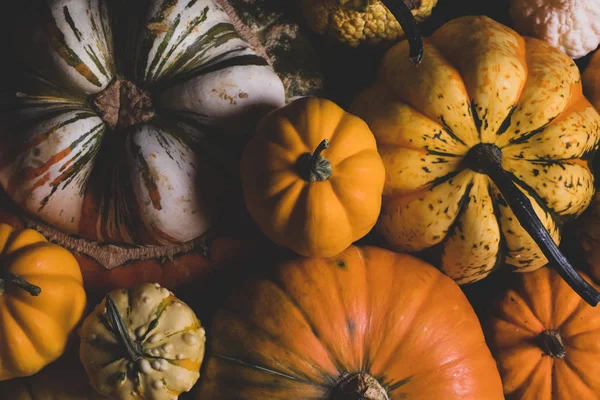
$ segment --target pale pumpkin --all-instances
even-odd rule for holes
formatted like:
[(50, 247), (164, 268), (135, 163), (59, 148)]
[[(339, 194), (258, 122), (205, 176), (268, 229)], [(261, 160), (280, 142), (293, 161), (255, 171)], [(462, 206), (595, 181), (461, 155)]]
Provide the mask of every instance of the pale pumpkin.
[(520, 272), (534, 271), (551, 261), (586, 300), (595, 305), (600, 298), (600, 294), (582, 280), (557, 248), (562, 220), (581, 214), (589, 204), (594, 192), (594, 179), (588, 162), (598, 147), (600, 116), (583, 94), (578, 68), (568, 56), (543, 41), (521, 36), (511, 29), (486, 17), (462, 17), (447, 23), (425, 41), (425, 57), (417, 69), (407, 61), (408, 45), (402, 42), (389, 50), (383, 60), (376, 82), (355, 99), (351, 111), (365, 119), (374, 133), (387, 172), (378, 229), (390, 247), (399, 251), (428, 251), (443, 271), (462, 285), (485, 278), (498, 264), (506, 264)]
[(241, 164), (242, 185), (247, 209), (260, 228), (273, 242), (307, 256), (332, 256), (342, 251), (355, 241), (367, 234), (375, 224), (379, 213), (385, 172), (373, 135), (364, 121), (348, 113), (329, 100), (309, 97), (298, 100), (265, 116), (259, 124), (256, 135), (252, 137), (243, 153)]
[(0, 106), (0, 185), (32, 218), (46, 223), (45, 233), (64, 244), (73, 242), (60, 234), (74, 235), (83, 242), (71, 247), (79, 253), (90, 256), (107, 269), (144, 259), (166, 258), (191, 251), (195, 246), (195, 240), (209, 230), (220, 216), (234, 206), (226, 197), (223, 187), (233, 185), (237, 171), (237, 153), (259, 117), (286, 102), (283, 84), (264, 58), (260, 57), (238, 36), (224, 11), (212, 0), (140, 0), (108, 2), (103, 0), (36, 0), (36, 6), (28, 10), (32, 15), (24, 20), (33, 26), (17, 38), (24, 53), (23, 75), (14, 76), (16, 91), (3, 96)]
[(34, 374), (59, 357), (64, 352), (69, 336), (82, 316), (86, 305), (86, 296), (82, 283), (82, 276), (77, 262), (71, 253), (57, 245), (50, 243), (38, 232), (30, 229), (17, 231), (7, 224), (0, 224), (0, 381)]
[(199, 378), (199, 371), (204, 356), (205, 340), (205, 332), (194, 312), (171, 292), (157, 284), (145, 283), (129, 290), (121, 289), (111, 291), (105, 298), (84, 321), (79, 333), (81, 341), (80, 348), (80, 358), (87, 373), (92, 387), (101, 394), (117, 400), (133, 399), (170, 400), (185, 392), (189, 391)]
[(486, 336), (497, 361), (507, 399), (536, 400), (570, 400), (597, 399), (600, 392), (600, 379), (597, 373), (597, 362), (600, 349), (600, 310), (594, 309), (583, 301), (553, 269), (542, 268), (520, 276), (516, 284), (503, 294), (496, 304), (489, 308), (491, 314), (489, 322), (486, 326)]
[(244, 283), (217, 313), (212, 323), (204, 375), (198, 387), (197, 399), (242, 400), (327, 399), (336, 400), (357, 399), (376, 400), (397, 399), (494, 400), (503, 398), (500, 378), (494, 361), (486, 344), (476, 315), (459, 287), (450, 279), (428, 264), (412, 256), (373, 247), (361, 248), (352, 246), (334, 258), (297, 258), (277, 266), (273, 280), (251, 280)]

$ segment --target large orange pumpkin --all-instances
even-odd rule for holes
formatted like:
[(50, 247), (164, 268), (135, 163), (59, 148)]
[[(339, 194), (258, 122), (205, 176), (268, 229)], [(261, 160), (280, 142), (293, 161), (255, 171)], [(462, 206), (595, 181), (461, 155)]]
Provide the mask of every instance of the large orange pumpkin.
[(373, 247), (361, 248), (352, 246), (334, 258), (301, 258), (285, 263), (278, 268), (274, 280), (250, 280), (236, 292), (216, 315), (209, 336), (209, 352), (197, 399), (241, 400), (246, 399), (372, 399), (458, 399), (487, 400), (502, 399), (502, 387), (495, 363), (486, 344), (476, 315), (458, 286), (433, 267), (411, 256)]
[(600, 116), (583, 94), (579, 69), (568, 56), (542, 41), (521, 36), (511, 29), (487, 17), (468, 16), (449, 21), (426, 40), (424, 58), (417, 68), (407, 60), (409, 47), (404, 41), (390, 49), (384, 57), (376, 82), (355, 99), (351, 111), (365, 119), (374, 133), (386, 170), (386, 182), (378, 228), (388, 244), (396, 251), (428, 251), (442, 270), (460, 284), (471, 283), (487, 277), (496, 266), (507, 265), (520, 272), (531, 271), (551, 263), (590, 304), (598, 304), (600, 294), (583, 281), (558, 249), (563, 221), (581, 214), (590, 203), (594, 190), (594, 179), (589, 163), (599, 144)]
[(598, 355), (600, 351), (600, 311), (586, 304), (561, 278), (555, 271), (549, 268), (542, 268), (537, 271), (521, 275), (515, 287), (505, 292), (492, 312), (492, 317), (486, 327), (487, 337), (498, 364), (507, 398), (529, 400), (588, 400), (597, 399), (600, 393), (600, 378), (598, 374)]

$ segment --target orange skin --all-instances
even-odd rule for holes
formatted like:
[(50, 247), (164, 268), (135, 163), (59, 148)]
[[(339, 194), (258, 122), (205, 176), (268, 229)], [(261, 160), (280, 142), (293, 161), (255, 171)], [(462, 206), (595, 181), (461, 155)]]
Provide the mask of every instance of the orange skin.
[[(377, 151), (374, 136), (364, 121), (346, 112), (331, 101), (317, 98), (302, 98), (267, 115), (258, 126), (256, 135), (251, 138), (242, 156), (241, 173), (244, 197), (248, 211), (262, 231), (275, 243), (306, 256), (332, 256), (339, 253), (369, 232), (375, 224), (379, 214), (385, 174), (383, 163)], [(310, 182), (299, 173), (297, 162), (303, 155), (312, 154), (324, 139), (329, 140), (329, 147), (320, 154), (331, 163), (332, 173), (327, 180)]]
[[(584, 302), (553, 269), (545, 267), (536, 271), (519, 276), (518, 284), (503, 295), (498, 303), (486, 328), (487, 339), (496, 358), (503, 381), (504, 391), (508, 399), (533, 400), (574, 400), (597, 399), (600, 392), (600, 380), (597, 373), (597, 355), (600, 350), (600, 312)], [(558, 358), (545, 354), (538, 342), (541, 333), (548, 330), (557, 330), (561, 336), (566, 354), (564, 358)]]
[(494, 361), (486, 344), (476, 315), (458, 286), (432, 266), (414, 257), (374, 247), (359, 248), (352, 246), (334, 258), (297, 258), (278, 267), (275, 280), (249, 281), (236, 292), (214, 318), (209, 339), (211, 352), (207, 360), (197, 395), (197, 399), (325, 399), (329, 390), (344, 373), (367, 372), (385, 388), (390, 399), (503, 399), (501, 381)]
[[(215, 272), (215, 267), (230, 263), (243, 258), (250, 252), (254, 245), (254, 241), (223, 236), (219, 236), (209, 241), (209, 249), (206, 255), (204, 249), (199, 248), (187, 253), (178, 254), (169, 259), (157, 259), (139, 260), (108, 270), (96, 261), (88, 256), (76, 252), (72, 253), (79, 264), (83, 277), (85, 288), (90, 297), (103, 297), (107, 291), (117, 288), (130, 288), (145, 282), (156, 282), (172, 291), (179, 291), (187, 285), (210, 277)], [(22, 212), (3, 192), (0, 196), (0, 223), (6, 223), (18, 230), (25, 228)]]
[(57, 245), (50, 243), (37, 231), (31, 230), (16, 231), (9, 225), (0, 223), (0, 252), (3, 259), (0, 277), (4, 278), (7, 273), (11, 273), (42, 289), (37, 297), (11, 282), (6, 282), (6, 291), (0, 295), (0, 381), (34, 374), (59, 357), (64, 351), (69, 335), (81, 318), (86, 305), (86, 294), (83, 288), (82, 276), (77, 262), (70, 252)]

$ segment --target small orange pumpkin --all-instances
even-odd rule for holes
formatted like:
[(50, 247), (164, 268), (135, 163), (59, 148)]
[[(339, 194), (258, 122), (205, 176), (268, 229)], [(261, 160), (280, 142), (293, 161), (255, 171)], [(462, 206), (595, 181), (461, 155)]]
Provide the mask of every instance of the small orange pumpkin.
[(77, 261), (68, 251), (57, 245), (50, 243), (38, 232), (30, 229), (16, 231), (8, 224), (0, 224), (0, 381), (34, 374), (56, 359), (64, 352), (69, 335), (81, 318), (86, 304), (86, 295), (84, 291), (82, 277)]
[(383, 163), (378, 153), (374, 136), (364, 121), (348, 113), (331, 101), (317, 98), (302, 98), (265, 116), (260, 123), (256, 134), (249, 142), (243, 154), (241, 165), (241, 174), (245, 201), (247, 209), (262, 231), (275, 243), (306, 256), (332, 256), (339, 253), (369, 232), (375, 224), (379, 214), (385, 174)]
[(565, 400), (597, 399), (600, 392), (600, 378), (597, 373), (597, 363), (600, 350), (600, 311), (586, 304), (553, 269), (545, 267), (518, 277), (517, 285), (501, 297), (486, 328), (486, 336), (497, 361), (503, 381), (504, 391), (508, 399)]
[(459, 399), (486, 400), (503, 399), (499, 375), (475, 313), (457, 285), (432, 266), (414, 257), (374, 247), (359, 248), (352, 246), (334, 258), (300, 258), (285, 263), (278, 268), (274, 280), (251, 280), (237, 290), (213, 320), (205, 369), (197, 395), (198, 400), (211, 399), (227, 400), (348, 399), (384, 400), (391, 399)]

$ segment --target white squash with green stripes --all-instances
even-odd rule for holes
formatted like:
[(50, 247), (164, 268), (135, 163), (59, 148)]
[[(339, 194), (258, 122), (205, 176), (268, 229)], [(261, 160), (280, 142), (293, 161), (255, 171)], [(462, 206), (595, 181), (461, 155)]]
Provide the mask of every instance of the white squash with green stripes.
[(0, 102), (0, 111), (7, 117), (0, 135), (0, 182), (7, 193), (30, 214), (66, 233), (101, 242), (134, 244), (169, 245), (193, 240), (208, 230), (213, 220), (213, 203), (221, 203), (218, 193), (219, 181), (231, 179), (224, 171), (237, 169), (236, 154), (227, 148), (241, 146), (239, 138), (251, 134), (255, 123), (266, 112), (285, 104), (284, 86), (265, 60), (253, 52), (234, 30), (223, 10), (212, 0), (150, 0), (146, 1), (64, 0), (41, 0), (40, 13), (42, 19), (34, 33), (30, 52), (36, 60), (28, 66), (33, 72), (25, 74), (20, 91)]

